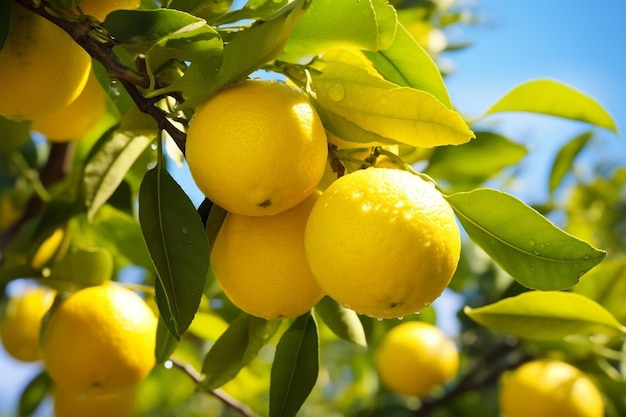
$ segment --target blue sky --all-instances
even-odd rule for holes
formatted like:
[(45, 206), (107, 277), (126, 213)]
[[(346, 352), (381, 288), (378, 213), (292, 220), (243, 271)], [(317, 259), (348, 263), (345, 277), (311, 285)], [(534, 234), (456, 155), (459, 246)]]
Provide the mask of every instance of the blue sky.
[[(622, 134), (626, 131), (626, 55), (621, 44), (626, 38), (626, 4), (621, 0), (601, 0), (597, 2), (578, 0), (565, 1), (547, 0), (506, 1), (502, 0), (460, 0), (470, 5), (482, 23), (449, 32), (449, 37), (456, 41), (473, 41), (473, 47), (443, 56), (453, 63), (456, 69), (446, 80), (451, 97), (458, 110), (471, 117), (477, 117), (499, 98), (516, 85), (537, 78), (549, 78), (561, 81), (586, 93), (598, 100), (613, 116)], [(501, 123), (499, 130), (511, 138), (528, 144), (532, 149), (527, 166), (535, 166), (535, 175), (527, 178), (518, 191), (530, 199), (542, 199), (545, 192), (535, 186), (534, 181), (541, 181), (548, 164), (560, 145), (576, 134), (585, 131), (586, 126), (570, 122), (561, 122), (538, 116), (501, 115), (496, 118), (492, 116), (488, 121)], [(0, 417), (15, 409), (18, 393), (37, 370), (37, 366), (25, 366), (13, 361), (0, 351)], [(599, 129), (597, 139), (589, 148), (588, 159), (617, 158), (626, 163), (626, 147), (623, 138)]]

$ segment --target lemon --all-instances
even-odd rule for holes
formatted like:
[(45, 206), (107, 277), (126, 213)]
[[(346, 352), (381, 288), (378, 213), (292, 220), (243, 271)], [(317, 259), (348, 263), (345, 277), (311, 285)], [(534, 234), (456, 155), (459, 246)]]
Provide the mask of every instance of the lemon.
[(379, 318), (401, 317), (422, 310), (440, 295), (449, 283), (460, 258), (460, 232), (451, 208), (432, 184), (406, 171), (386, 168), (368, 168), (343, 176), (328, 187), (317, 201), (311, 213), (306, 227), (305, 240), (307, 259), (315, 277), (323, 290), (339, 303), (360, 313)]
[(35, 287), (27, 290), (23, 293), (10, 299), (7, 307), (6, 318), (0, 325), (0, 335), (4, 347), (7, 353), (16, 359), (26, 362), (31, 362), (39, 360), (41, 356), (39, 346), (39, 338), (42, 319), (52, 304), (54, 297), (54, 292), (50, 290), (40, 287)]
[(246, 216), (230, 213), (226, 217), (217, 236), (211, 255), (211, 262), (216, 278), (227, 297), (238, 307), (249, 314), (267, 319), (286, 318), (296, 317), (311, 309), (323, 296), (322, 291), (315, 280), (307, 264), (304, 246), (304, 232), (307, 219), (315, 200), (315, 193), (295, 207), (274, 216)]
[(61, 302), (51, 313), (43, 332), (42, 345), (43, 358), (49, 374), (56, 384), (76, 394), (93, 395), (109, 394), (129, 388), (141, 381), (148, 375), (155, 363), (155, 343), (157, 320), (152, 311), (138, 294), (118, 285), (109, 284), (100, 286), (89, 287), (78, 291)]
[(37, 249), (31, 260), (31, 266), (35, 269), (41, 269), (53, 260), (58, 253), (62, 250), (62, 246), (65, 235), (65, 230), (62, 226), (53, 231), (51, 235), (44, 240)]
[(54, 417), (130, 417), (135, 415), (137, 389), (134, 387), (112, 394), (104, 395), (78, 395), (61, 387), (57, 386), (53, 389)]
[(186, 156), (192, 176), (199, 189), (213, 202), (230, 212), (252, 216), (273, 215), (295, 206), (311, 194), (322, 177), (326, 165), (327, 149), (326, 135), (318, 115), (304, 94), (293, 88), (277, 81), (247, 80), (221, 90), (197, 108), (189, 126), (186, 145)]
[(140, 5), (140, 0), (82, 0), (79, 5), (84, 14), (96, 17), (98, 20), (103, 21), (108, 14), (115, 10), (126, 9), (137, 9)]
[(52, 23), (12, 1), (8, 36), (3, 47), (0, 51), (0, 89), (2, 96), (0, 103), (0, 115), (8, 119), (19, 120), (36, 120), (58, 111), (76, 98), (85, 85), (91, 68), (91, 58), (69, 35)]
[(551, 417), (556, 416), (579, 417), (604, 417), (604, 406), (601, 394), (594, 384), (582, 371), (567, 363), (553, 359), (539, 359), (526, 363), (504, 375), (501, 382), (499, 397), (501, 413), (503, 417)]
[(33, 125), (33, 129), (42, 133), (52, 142), (62, 142), (80, 139), (86, 135), (100, 120), (106, 114), (106, 95), (92, 71), (84, 88), (76, 99), (67, 106), (54, 113), (36, 121)]
[(445, 333), (435, 326), (424, 322), (411, 321), (403, 323), (394, 327), (385, 334), (377, 350), (376, 357), (376, 366), (381, 380), (386, 387), (395, 392), (408, 395), (421, 396), (427, 394), (434, 388), (445, 383), (457, 375), (459, 364), (459, 355), (455, 344)]

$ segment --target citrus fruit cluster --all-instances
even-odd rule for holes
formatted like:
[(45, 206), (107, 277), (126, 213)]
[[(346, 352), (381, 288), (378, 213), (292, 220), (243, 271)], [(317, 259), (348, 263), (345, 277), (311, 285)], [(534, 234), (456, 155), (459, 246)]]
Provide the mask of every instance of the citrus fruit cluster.
[(208, 199), (228, 212), (212, 248), (211, 263), (215, 275), (224, 292), (237, 307), (250, 314), (269, 319), (294, 317), (308, 311), (325, 293), (349, 309), (378, 318), (400, 317), (420, 311), (438, 297), (449, 283), (460, 257), (460, 234), (453, 211), (432, 183), (404, 170), (374, 167), (353, 172), (335, 180), (323, 191), (318, 188), (327, 166), (328, 140), (319, 116), (305, 94), (291, 86), (275, 81), (247, 80), (220, 90), (197, 108), (187, 131), (186, 157), (193, 179)]
[(10, 300), (5, 319), (0, 327), (0, 333), (5, 350), (18, 360), (31, 361), (42, 359), (47, 372), (54, 382), (55, 416), (62, 417), (93, 415), (131, 416), (134, 412), (134, 399), (137, 385), (149, 374), (155, 363), (155, 350), (157, 319), (144, 300), (132, 291), (112, 282), (102, 285), (84, 288), (52, 304), (54, 293), (50, 290), (38, 287)]
[(588, 376), (577, 368), (560, 360), (547, 358), (534, 360), (526, 363), (504, 375), (501, 382), (499, 395), (500, 409), (503, 417), (549, 417), (560, 415), (571, 417), (604, 417), (604, 405), (601, 393)]

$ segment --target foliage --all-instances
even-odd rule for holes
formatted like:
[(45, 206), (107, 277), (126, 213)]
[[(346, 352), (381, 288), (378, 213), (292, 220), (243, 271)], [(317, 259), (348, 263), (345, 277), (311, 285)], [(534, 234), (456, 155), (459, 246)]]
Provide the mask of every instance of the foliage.
[[(555, 158), (547, 185), (551, 200), (533, 208), (491, 182), (518, 168), (528, 151), (520, 141), (467, 120), (454, 109), (437, 62), (438, 52), (423, 34), (461, 23), (466, 11), (442, 1), (251, 0), (247, 2), (162, 0), (144, 1), (140, 10), (115, 10), (102, 22), (63, 10), (78, 0), (17, 1), (60, 26), (92, 54), (96, 76), (108, 95), (108, 113), (76, 144), (50, 143), (31, 130), (31, 123), (0, 119), (0, 199), (8, 199), (24, 214), (0, 234), (0, 285), (8, 298), (10, 285), (30, 278), (63, 293), (113, 278), (144, 290), (161, 316), (156, 351), (158, 366), (140, 387), (138, 405), (141, 415), (261, 415), (442, 416), (496, 416), (497, 380), (504, 371), (534, 357), (558, 356), (588, 373), (604, 391), (607, 417), (626, 416), (623, 394), (626, 383), (626, 312), (622, 298), (626, 288), (624, 226), (626, 170), (620, 169), (590, 179), (575, 177), (576, 160), (600, 128), (615, 133), (616, 125), (600, 104), (580, 91), (553, 80), (534, 80), (517, 86), (490, 107), (480, 119), (499, 113), (528, 112), (579, 123), (586, 129), (566, 144)], [(330, 164), (338, 173), (375, 164), (384, 157), (436, 183), (466, 232), (462, 258), (448, 291), (462, 298), (457, 339), (463, 360), (460, 376), (420, 402), (386, 391), (378, 382), (372, 355), (385, 332), (399, 322), (361, 316), (325, 298), (311, 311), (294, 320), (264, 320), (241, 313), (221, 292), (210, 267), (208, 253), (225, 212), (207, 200), (196, 207), (190, 197), (195, 191), (184, 180), (185, 131), (197, 105), (223, 87), (251, 76), (283, 79), (303, 89), (319, 113), (329, 136), (351, 143), (354, 149), (330, 146)], [(43, 372), (25, 388), (19, 415), (30, 415), (47, 393), (52, 383)], [(43, 267), (34, 267), (29, 260), (43, 242), (58, 228), (65, 230), (64, 246)], [(8, 30), (7, 1), (0, 6), (0, 47)], [(406, 320), (436, 321), (436, 307), (430, 307)]]

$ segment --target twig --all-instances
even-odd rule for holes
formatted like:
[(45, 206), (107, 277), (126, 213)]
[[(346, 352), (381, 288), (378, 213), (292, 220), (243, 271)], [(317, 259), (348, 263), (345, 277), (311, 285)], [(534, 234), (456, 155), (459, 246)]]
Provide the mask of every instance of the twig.
[[(226, 406), (236, 411), (245, 417), (260, 417), (247, 406), (234, 398), (221, 389), (216, 389), (208, 392), (222, 402)], [(174, 367), (181, 370), (192, 379), (198, 385), (202, 380), (201, 375), (191, 365), (182, 362), (174, 358), (170, 358), (169, 360)]]
[[(504, 371), (515, 368), (533, 357), (525, 352), (518, 351), (519, 342), (511, 343), (504, 342), (493, 349), (477, 361), (472, 368), (468, 370), (462, 378), (450, 389), (443, 396), (437, 397), (428, 397), (424, 399), (421, 407), (414, 412), (413, 417), (425, 417), (429, 415), (437, 408), (457, 397), (473, 390), (490, 385), (495, 382)], [(505, 360), (499, 367), (493, 364), (500, 360)], [(518, 357), (510, 358), (511, 353), (518, 353)], [(487, 372), (482, 372), (487, 368)]]
[[(44, 0), (35, 4), (30, 0), (17, 0), (18, 3), (55, 24), (71, 36), (90, 56), (103, 65), (109, 76), (120, 81), (137, 106), (139, 110), (151, 116), (157, 123), (159, 130), (164, 130), (170, 135), (184, 155), (185, 149), (186, 135), (175, 127), (167, 117), (164, 111), (155, 106), (157, 99), (144, 97), (139, 88), (149, 88), (151, 84), (148, 74), (138, 71), (123, 65), (113, 51), (113, 47), (117, 44), (116, 40), (101, 26), (95, 21), (90, 18), (71, 15), (66, 18), (51, 12), (51, 6)], [(180, 101), (182, 97), (176, 93), (170, 94)], [(157, 79), (156, 88), (165, 87)]]

